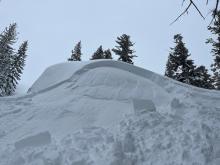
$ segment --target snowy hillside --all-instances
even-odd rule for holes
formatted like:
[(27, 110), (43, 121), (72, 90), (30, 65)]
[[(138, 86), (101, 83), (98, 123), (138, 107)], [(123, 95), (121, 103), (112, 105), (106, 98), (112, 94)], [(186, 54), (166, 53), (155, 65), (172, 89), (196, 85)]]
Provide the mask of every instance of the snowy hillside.
[(33, 85), (29, 90), (28, 94), (18, 97), (0, 98), (0, 165), (220, 165), (220, 93), (197, 88), (182, 84), (143, 69), (125, 63), (108, 60), (100, 61), (62, 63), (48, 68)]

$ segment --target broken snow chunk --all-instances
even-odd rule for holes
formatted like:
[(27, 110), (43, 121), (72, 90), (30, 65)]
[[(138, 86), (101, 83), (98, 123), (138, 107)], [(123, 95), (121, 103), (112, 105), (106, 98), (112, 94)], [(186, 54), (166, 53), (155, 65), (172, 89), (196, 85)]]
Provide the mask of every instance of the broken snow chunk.
[(173, 109), (184, 108), (185, 107), (183, 103), (181, 103), (179, 99), (175, 98), (171, 101), (171, 106)]
[(15, 142), (15, 148), (18, 149), (22, 149), (28, 147), (35, 147), (45, 145), (50, 143), (51, 141), (51, 136), (49, 132), (47, 131), (48, 132), (44, 132), (31, 136), (30, 136), (19, 141)]
[(134, 110), (136, 115), (140, 115), (148, 112), (152, 112), (156, 111), (156, 109), (155, 105), (152, 100), (145, 100), (139, 99), (135, 99), (133, 100), (133, 104)]

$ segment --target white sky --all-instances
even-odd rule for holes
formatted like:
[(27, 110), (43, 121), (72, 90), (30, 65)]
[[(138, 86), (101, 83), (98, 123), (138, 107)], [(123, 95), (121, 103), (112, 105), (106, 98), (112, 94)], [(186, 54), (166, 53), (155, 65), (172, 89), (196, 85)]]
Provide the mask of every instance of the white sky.
[[(206, 39), (210, 36), (210, 32), (206, 30), (210, 20), (209, 16), (206, 21), (202, 20), (196, 12), (191, 9), (189, 15), (184, 16), (172, 26), (169, 25), (178, 15), (185, 8), (181, 6), (182, 0), (164, 0), (160, 1), (150, 0), (3, 0), (0, 4), (0, 30), (2, 30), (11, 23), (18, 22), (19, 39), (18, 44), (25, 40), (29, 40), (28, 56), (24, 73), (22, 76), (21, 84), (29, 87), (49, 65), (66, 61), (69, 56), (75, 44), (80, 40), (82, 41), (83, 60), (88, 60), (96, 49), (102, 44), (104, 49), (115, 47), (115, 38), (124, 33), (130, 35), (132, 41), (136, 43), (134, 48), (138, 57), (135, 61), (135, 65), (142, 67), (160, 74), (164, 74), (165, 66), (169, 52), (169, 48), (174, 46), (173, 41), (173, 35), (181, 32), (187, 47), (192, 55), (192, 59), (199, 65), (203, 64), (209, 67), (212, 61), (212, 57), (210, 53), (210, 46), (205, 44)], [(197, 2), (205, 16), (208, 12), (212, 5), (205, 8), (205, 0), (198, 0)], [(116, 60), (119, 57), (113, 56)]]

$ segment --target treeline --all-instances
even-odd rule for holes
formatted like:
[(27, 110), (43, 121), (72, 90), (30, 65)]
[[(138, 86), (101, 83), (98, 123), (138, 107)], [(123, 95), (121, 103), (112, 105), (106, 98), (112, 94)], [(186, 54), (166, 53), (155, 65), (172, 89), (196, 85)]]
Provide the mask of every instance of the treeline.
[[(118, 60), (121, 61), (131, 64), (134, 64), (133, 59), (133, 58), (138, 56), (134, 55), (135, 51), (131, 48), (135, 45), (134, 44), (130, 39), (130, 36), (126, 34), (124, 34), (119, 37), (117, 37), (116, 43), (118, 44), (112, 49), (103, 50), (102, 45), (98, 47), (98, 48), (91, 56), (90, 60), (107, 59), (113, 59), (112, 52), (116, 53), (114, 54), (118, 56)], [(82, 52), (81, 51), (81, 41), (77, 43), (72, 51), (71, 57), (67, 59), (69, 60), (67, 61), (81, 61)]]
[(209, 73), (209, 70), (205, 68), (206, 67), (202, 65), (200, 66), (196, 66), (193, 60), (189, 57), (191, 56), (183, 41), (183, 37), (179, 34), (175, 35), (174, 38), (175, 47), (171, 48), (171, 52), (170, 52), (166, 66), (165, 75), (166, 76), (181, 82), (199, 87), (209, 89), (213, 89), (220, 90), (220, 11), (218, 11), (215, 19), (212, 25), (208, 26), (208, 30), (214, 35), (217, 36), (214, 38), (216, 39), (212, 38), (207, 39), (206, 43), (212, 45), (212, 49), (211, 52), (214, 58), (213, 62), (211, 65), (211, 73)]
[[(211, 52), (214, 58), (213, 62), (211, 65), (211, 72), (204, 65), (197, 66), (191, 58), (190, 59), (191, 55), (186, 47), (181, 34), (176, 34), (174, 37), (174, 42), (175, 46), (171, 48), (166, 66), (165, 72), (165, 76), (166, 76), (178, 81), (195, 86), (208, 89), (213, 89), (220, 90), (220, 11), (218, 11), (214, 21), (213, 21), (212, 25), (208, 26), (208, 30), (216, 37), (214, 38), (209, 38), (206, 43), (212, 45), (212, 50)], [(24, 41), (17, 50), (13, 47), (17, 41), (17, 33), (16, 31), (17, 25), (15, 22), (5, 29), (0, 35), (0, 96), (9, 96), (13, 94), (19, 81), (25, 65), (25, 61), (27, 56), (26, 51), (27, 53), (28, 42)], [(116, 56), (119, 56), (117, 60), (125, 62), (130, 64), (134, 64), (133, 59), (135, 57), (137, 57), (133, 48), (134, 44), (131, 40), (129, 35), (124, 34), (116, 38), (116, 46), (112, 49), (105, 49), (101, 46), (92, 54), (90, 60), (105, 59), (113, 59), (112, 51)], [(81, 41), (77, 43), (72, 51), (70, 58), (66, 59), (69, 61), (81, 61), (82, 54), (81, 50), (82, 46)]]
[(17, 85), (23, 71), (25, 64), (26, 54), (28, 45), (28, 41), (24, 41), (20, 46), (18, 50), (14, 49), (14, 45), (17, 41), (17, 31), (16, 33), (17, 24), (15, 23), (13, 24), (12, 24), (3, 31), (0, 35), (0, 96), (7, 96), (12, 95), (15, 91)]
[[(211, 52), (214, 56), (214, 60), (211, 66), (211, 72), (203, 65), (197, 66), (191, 58), (190, 59), (191, 55), (186, 47), (181, 34), (175, 34), (174, 39), (175, 47), (171, 48), (165, 70), (165, 76), (169, 77), (173, 79), (184, 83), (202, 88), (209, 89), (213, 89), (220, 90), (220, 11), (218, 11), (214, 21), (212, 25), (208, 26), (208, 30), (213, 34), (216, 35), (216, 39), (211, 38), (207, 39), (207, 43), (211, 44), (213, 48)], [(133, 58), (136, 57), (135, 52), (132, 48), (134, 45), (134, 43), (130, 41), (130, 36), (125, 34), (121, 35), (123, 36), (117, 37), (116, 41), (117, 45), (112, 49), (103, 50), (101, 45), (91, 56), (90, 60), (105, 59), (113, 59), (112, 52), (119, 56), (117, 60), (132, 64), (133, 64)], [(81, 61), (81, 55), (82, 57), (81, 48), (81, 41), (76, 44), (71, 56), (67, 61)]]

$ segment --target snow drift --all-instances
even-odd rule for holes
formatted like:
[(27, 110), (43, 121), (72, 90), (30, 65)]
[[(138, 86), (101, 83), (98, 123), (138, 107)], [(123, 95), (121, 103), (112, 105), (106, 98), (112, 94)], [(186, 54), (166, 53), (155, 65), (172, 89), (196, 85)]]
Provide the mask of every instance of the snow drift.
[(220, 165), (220, 93), (190, 86), (174, 81), (138, 67), (124, 63), (110, 60), (101, 60), (89, 62), (74, 62), (58, 64), (48, 68), (33, 85), (29, 90), (28, 94), (18, 97), (0, 98), (0, 165), (6, 165), (149, 165)]

